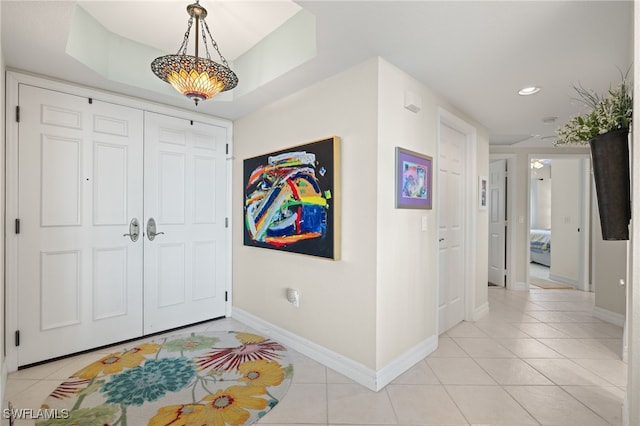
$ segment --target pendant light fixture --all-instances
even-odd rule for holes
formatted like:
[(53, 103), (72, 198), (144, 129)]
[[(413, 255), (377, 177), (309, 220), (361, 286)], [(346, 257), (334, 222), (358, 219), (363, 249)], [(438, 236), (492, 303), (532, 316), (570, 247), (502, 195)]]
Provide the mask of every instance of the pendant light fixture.
[[(176, 55), (168, 55), (156, 58), (151, 64), (151, 68), (155, 75), (164, 81), (171, 84), (176, 90), (188, 98), (194, 100), (197, 107), (199, 101), (210, 99), (220, 92), (230, 90), (236, 87), (238, 83), (237, 75), (230, 69), (226, 60), (221, 54), (217, 44), (211, 35), (205, 19), (207, 15), (206, 9), (199, 5), (199, 0), (187, 6), (187, 11), (189, 15), (188, 26), (182, 43)], [(192, 25), (195, 20), (195, 56), (187, 55), (187, 46)], [(221, 59), (222, 64), (211, 60), (207, 39), (207, 35), (213, 47)], [(199, 43), (200, 33), (201, 31), (206, 57), (199, 57)]]

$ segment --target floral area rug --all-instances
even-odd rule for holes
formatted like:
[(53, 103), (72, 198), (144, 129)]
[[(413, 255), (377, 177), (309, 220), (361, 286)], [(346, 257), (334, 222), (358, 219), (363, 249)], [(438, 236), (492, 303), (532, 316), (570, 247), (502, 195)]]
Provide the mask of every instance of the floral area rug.
[(126, 426), (249, 425), (260, 419), (278, 403), (288, 390), (294, 369), (284, 346), (272, 340), (255, 334), (237, 332), (215, 332), (176, 335), (141, 344), (109, 355), (79, 370), (52, 392), (41, 407), (64, 413), (66, 418), (49, 419), (36, 423), (40, 426)]

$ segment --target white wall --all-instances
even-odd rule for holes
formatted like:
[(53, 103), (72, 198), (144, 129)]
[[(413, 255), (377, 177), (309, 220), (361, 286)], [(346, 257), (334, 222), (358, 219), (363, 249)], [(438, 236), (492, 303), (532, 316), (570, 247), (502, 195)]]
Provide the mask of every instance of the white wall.
[[(5, 151), (4, 147), (6, 146), (5, 135), (5, 68), (3, 52), (0, 47), (0, 73), (1, 77), (0, 88), (0, 140), (2, 140), (2, 149), (0, 149), (0, 235), (4, 235), (5, 193)], [(6, 381), (6, 377), (4, 339), (0, 343), (0, 401), (3, 400)], [(2, 277), (3, 286), (0, 292), (0, 331), (5, 331), (4, 319), (5, 317), (4, 308), (5, 304), (4, 299), (4, 260), (0, 261), (0, 277)], [(4, 259), (4, 242), (0, 246), (0, 259)], [(0, 7), (0, 22), (2, 18), (2, 7)], [(2, 38), (0, 33), (0, 46), (2, 45)]]
[[(385, 61), (380, 61), (379, 68), (380, 76), (378, 114), (379, 137), (378, 144), (377, 210), (378, 214), (377, 229), (378, 244), (377, 257), (377, 340), (377, 368), (381, 368), (395, 357), (422, 341), (436, 334), (435, 304), (437, 283), (435, 277), (437, 262), (434, 241), (437, 237), (435, 197), (432, 210), (395, 209), (395, 146), (401, 147), (436, 158), (437, 140), (437, 98), (433, 93), (402, 71)], [(417, 114), (404, 108), (405, 90), (421, 98), (422, 108)], [(427, 219), (427, 231), (422, 231), (422, 216)], [(436, 177), (437, 168), (433, 169), (433, 177)]]
[[(378, 71), (377, 60), (371, 60), (274, 103), (234, 123), (233, 202), (235, 226), (233, 238), (233, 302), (234, 306), (295, 334), (349, 358), (371, 369), (375, 369), (376, 285), (377, 214), (376, 210), (377, 152), (377, 103)], [(337, 134), (341, 139), (342, 180), (341, 195), (342, 257), (340, 262), (265, 249), (243, 246), (242, 173), (244, 159), (327, 137)], [(296, 308), (287, 302), (284, 291), (289, 286), (300, 290), (300, 307)]]
[[(488, 175), (488, 137), (481, 127), (462, 114), (426, 86), (383, 59), (380, 63), (379, 108), (377, 231), (378, 243), (377, 263), (378, 285), (377, 310), (378, 368), (382, 367), (399, 355), (431, 336), (437, 335), (435, 308), (436, 293), (437, 247), (434, 243), (437, 239), (437, 169), (438, 107), (443, 107), (476, 127), (478, 132), (477, 165), (478, 174)], [(397, 146), (434, 157), (434, 201), (432, 210), (394, 209), (394, 180), (395, 172), (394, 151)], [(481, 283), (471, 296), (475, 298), (471, 305), (475, 308), (487, 302), (487, 272), (488, 217), (485, 211), (479, 213), (478, 223), (479, 231), (477, 270), (470, 279), (475, 283)], [(421, 99), (421, 110), (415, 114), (404, 107), (406, 91)], [(471, 192), (475, 194), (477, 190), (477, 176), (471, 176)], [(427, 220), (427, 231), (422, 231), (422, 217)], [(474, 194), (473, 210), (477, 211), (477, 202)]]
[[(242, 159), (333, 135), (342, 138), (342, 260), (334, 261), (242, 246), (242, 226), (234, 229), (233, 285), (233, 306), (378, 372), (391, 362), (430, 338), (436, 339), (436, 308), (435, 253), (437, 229), (435, 211), (394, 209), (395, 146), (399, 146), (436, 157), (438, 107), (444, 107), (453, 112), (458, 112), (442, 98), (388, 62), (375, 58), (281, 100), (234, 123), (234, 181), (233, 203), (235, 220), (242, 219)], [(477, 227), (478, 266), (472, 280), (475, 287), (473, 306), (479, 306), (487, 303), (487, 217), (484, 211)], [(488, 137), (486, 131), (478, 128), (478, 172), (486, 175), (488, 170)], [(404, 90), (411, 90), (422, 97), (422, 110), (417, 115), (404, 108)], [(285, 287), (297, 287), (301, 294), (300, 308), (296, 309), (285, 300)], [(427, 232), (421, 232), (422, 215), (427, 216)]]
[(592, 255), (595, 260), (592, 270), (593, 280), (595, 287), (595, 306), (600, 309), (597, 315), (612, 313), (624, 318), (626, 312), (626, 288), (620, 285), (620, 279), (626, 279), (627, 265), (627, 241), (603, 241), (597, 202), (595, 198), (592, 203), (592, 232), (593, 238)]
[[(628, 346), (628, 353), (627, 362), (628, 368), (625, 401), (623, 408), (623, 425), (640, 425), (640, 372), (640, 263), (638, 255), (640, 251), (640, 203), (636, 200), (640, 200), (640, 167), (634, 166), (631, 171), (632, 195), (632, 210), (630, 243), (631, 247), (631, 260), (629, 270), (629, 281), (627, 285), (627, 308), (626, 339)], [(636, 65), (640, 62), (640, 9), (635, 1), (633, 17), (634, 27), (633, 60), (634, 66), (633, 73), (635, 84), (633, 88), (634, 111), (640, 110), (640, 84), (640, 67)], [(636, 165), (640, 164), (640, 120), (633, 120), (631, 151), (631, 164)]]
[[(488, 306), (488, 249), (489, 221), (488, 210), (478, 211), (476, 235), (476, 273), (474, 313), (477, 319), (477, 315), (484, 306)], [(477, 153), (477, 174), (481, 176), (489, 176), (489, 171), (490, 154), (489, 151), (489, 134), (482, 128), (478, 126)], [(477, 206), (478, 201), (474, 200)]]
[(539, 169), (531, 169), (532, 178), (530, 183), (531, 201), (531, 229), (551, 229), (551, 166), (546, 165)]

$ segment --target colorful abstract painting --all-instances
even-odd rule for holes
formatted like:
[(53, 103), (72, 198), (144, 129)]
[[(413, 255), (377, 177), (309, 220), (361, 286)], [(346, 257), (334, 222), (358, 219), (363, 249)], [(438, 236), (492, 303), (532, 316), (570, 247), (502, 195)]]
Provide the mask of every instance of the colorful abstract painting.
[(336, 136), (292, 148), (244, 160), (244, 245), (274, 249), (334, 259), (339, 258), (339, 241), (338, 204), (339, 140)]
[(396, 149), (396, 208), (432, 209), (432, 157), (421, 154), (398, 147)]

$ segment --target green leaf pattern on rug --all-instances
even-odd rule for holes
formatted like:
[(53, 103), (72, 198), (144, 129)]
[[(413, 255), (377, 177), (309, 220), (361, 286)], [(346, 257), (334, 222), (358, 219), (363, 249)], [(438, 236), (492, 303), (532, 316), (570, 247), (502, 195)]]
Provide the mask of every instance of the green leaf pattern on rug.
[(186, 351), (195, 351), (211, 347), (217, 343), (220, 339), (213, 337), (192, 334), (188, 337), (174, 340), (165, 343), (164, 348), (170, 352), (178, 352), (182, 353)]
[(195, 369), (189, 360), (182, 358), (164, 358), (157, 360), (147, 360), (142, 366), (138, 366), (113, 376), (110, 382), (104, 384), (101, 390), (107, 397), (107, 404), (120, 404), (141, 406), (144, 402), (153, 402), (165, 395), (168, 391), (175, 392), (187, 386), (195, 376)]

